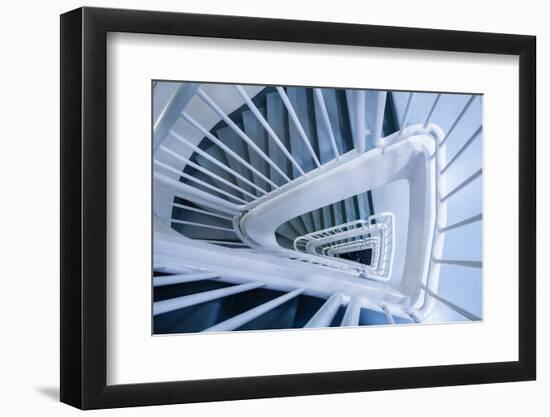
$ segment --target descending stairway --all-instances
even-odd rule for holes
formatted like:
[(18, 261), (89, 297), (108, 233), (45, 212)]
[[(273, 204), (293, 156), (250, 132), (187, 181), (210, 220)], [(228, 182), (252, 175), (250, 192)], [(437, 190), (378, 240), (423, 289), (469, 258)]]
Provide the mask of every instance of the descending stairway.
[[(252, 112), (245, 104), (228, 116), (274, 164), (270, 165), (249, 145), (244, 142), (226, 122), (221, 121), (210, 132), (229, 148), (225, 151), (206, 138), (199, 146), (201, 154), (194, 151), (184, 172), (187, 176), (180, 179), (205, 191), (220, 190), (216, 194), (236, 202), (249, 202), (254, 197), (262, 197), (261, 189), (269, 192), (302, 175), (296, 167), (301, 167), (304, 172), (308, 172), (353, 149), (348, 101), (345, 90), (326, 89), (321, 91), (332, 128), (336, 152), (323, 119), (323, 112), (314, 96), (314, 89), (291, 87), (284, 89), (301, 122), (306, 135), (310, 138), (314, 157), (309, 152), (278, 93), (272, 88), (267, 88), (254, 98), (254, 103), (296, 162), (292, 163), (274, 141), (270, 139), (267, 132)], [(299, 216), (280, 226), (276, 234), (278, 243), (283, 247), (291, 249), (295, 238), (319, 230), (356, 220), (365, 219), (374, 213), (372, 194), (368, 191), (317, 209)], [(189, 237), (233, 246), (244, 247), (233, 231), (229, 220), (219, 216), (202, 213), (174, 205), (171, 220), (174, 228)], [(388, 116), (384, 123), (384, 131), (388, 134), (397, 130), (392, 117)], [(233, 156), (232, 151), (257, 170), (258, 174), (254, 173)], [(212, 158), (231, 168), (238, 176), (233, 175), (212, 162)], [(190, 202), (177, 199), (174, 203), (197, 209), (201, 209)], [(202, 182), (198, 186), (193, 178)]]
[[(217, 122), (206, 128), (197, 119), (197, 112), (191, 114), (184, 109), (167, 134), (178, 149), (160, 141), (155, 153), (155, 181), (174, 190), (169, 198), (157, 199), (156, 204), (169, 206), (169, 215), (160, 219), (190, 241), (218, 245), (221, 255), (231, 258), (231, 251), (244, 257), (261, 255), (275, 268), (288, 268), (293, 261), (311, 267), (311, 273), (333, 275), (336, 290), (320, 295), (316, 286), (296, 280), (290, 285), (267, 279), (262, 273), (271, 274), (271, 270), (259, 271), (255, 277), (213, 272), (202, 265), (169, 265), (156, 269), (154, 280), (154, 333), (170, 333), (410, 323), (427, 319), (414, 311), (428, 311), (424, 299), (434, 300), (456, 312), (464, 319), (477, 320), (478, 316), (435, 293), (437, 279), (419, 284), (413, 297), (411, 292), (400, 294), (399, 280), (393, 284), (373, 286), (365, 281), (376, 278), (351, 265), (369, 264), (375, 257), (373, 253), (335, 252), (334, 257), (296, 252), (296, 241), (306, 235), (358, 221), (376, 218), (375, 207), (387, 205), (388, 197), (376, 198), (377, 190), (367, 190), (302, 212), (279, 225), (274, 232), (278, 248), (262, 248), (244, 235), (239, 225), (240, 218), (258, 205), (313, 177), (380, 147), (382, 138), (392, 138), (394, 143), (411, 135), (428, 133), (440, 141), (437, 128), (428, 127), (441, 95), (429, 100), (428, 109), (412, 108), (413, 94), (388, 92), (380, 102), (381, 92), (365, 92), (361, 102), (354, 90), (293, 87), (266, 87), (250, 95), (240, 86), (221, 86), (232, 91), (239, 104), (230, 111), (225, 111), (201, 88), (194, 87), (196, 98), (217, 115)], [(443, 221), (434, 232), (434, 242), (448, 230), (472, 224), (480, 227), (481, 214), (453, 225)], [(442, 197), (441, 189), (437, 197), (444, 201), (480, 176), (481, 170)], [(463, 265), (465, 261), (438, 259), (432, 249), (430, 261), (438, 272), (441, 264)], [(473, 100), (473, 95), (455, 118), (454, 124), (449, 123), (447, 137), (456, 127)], [(169, 250), (185, 259), (186, 245), (185, 240)], [(360, 241), (364, 236), (334, 240), (334, 245)], [(475, 135), (451, 159), (452, 164), (476, 137)], [(190, 131), (201, 133), (198, 139), (190, 139)], [(470, 266), (481, 269), (481, 262), (471, 262)], [(211, 252), (213, 266), (217, 261), (215, 252)], [(168, 179), (167, 174), (176, 175), (177, 181)], [(159, 240), (165, 239), (166, 233), (159, 233)], [(316, 191), (321, 194), (326, 191), (320, 186)], [(172, 245), (175, 238), (167, 237)]]

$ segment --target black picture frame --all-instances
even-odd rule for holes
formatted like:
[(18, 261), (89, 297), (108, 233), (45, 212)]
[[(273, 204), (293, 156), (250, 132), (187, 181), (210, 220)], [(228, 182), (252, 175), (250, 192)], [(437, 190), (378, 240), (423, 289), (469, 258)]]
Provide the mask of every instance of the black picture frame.
[[(93, 8), (84, 7), (61, 15), (61, 310), (61, 401), (79, 408), (88, 409), (336, 393), (532, 380), (536, 378), (536, 45), (534, 36), (302, 21), (148, 11)], [(519, 214), (521, 221), (519, 233), (519, 361), (505, 362), (265, 376), (107, 386), (107, 308), (106, 262), (107, 228), (107, 149), (106, 132), (107, 122), (106, 99), (107, 94), (106, 41), (108, 32), (120, 32), (328, 44), (514, 55), (519, 57)]]

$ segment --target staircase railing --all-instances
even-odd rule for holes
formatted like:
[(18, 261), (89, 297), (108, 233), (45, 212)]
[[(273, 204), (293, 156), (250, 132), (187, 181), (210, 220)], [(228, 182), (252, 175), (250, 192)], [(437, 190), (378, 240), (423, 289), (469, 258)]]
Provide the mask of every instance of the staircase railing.
[[(478, 269), (482, 268), (482, 260), (442, 259), (435, 256), (434, 248), (441, 244), (445, 234), (450, 230), (457, 229), (482, 220), (482, 212), (476, 215), (453, 224), (447, 224), (446, 211), (446, 203), (452, 196), (456, 197), (461, 193), (465, 191), (465, 187), (476, 179), (482, 176), (482, 168), (480, 168), (452, 189), (443, 194), (442, 189), (445, 183), (445, 176), (447, 171), (482, 132), (482, 126), (478, 127), (470, 137), (447, 163), (446, 154), (442, 149), (460, 121), (477, 96), (472, 95), (460, 112), (447, 132), (441, 139), (437, 138), (435, 142), (436, 180), (436, 226), (433, 231), (428, 278), (426, 283), (420, 286), (419, 291), (424, 294), (424, 300), (417, 310), (411, 309), (416, 318), (421, 320), (429, 315), (435, 307), (436, 300), (469, 320), (482, 320), (478, 316), (452, 302), (438, 293), (440, 274), (440, 265), (445, 264)], [(433, 114), (433, 110), (439, 101), (440, 93), (434, 102), (429, 117)], [(441, 215), (444, 211), (445, 215)]]
[(294, 242), (294, 250), (314, 255), (328, 257), (334, 257), (338, 255), (368, 248), (373, 248), (373, 258), (370, 264), (358, 264), (355, 268), (368, 278), (386, 280), (391, 277), (391, 273), (395, 248), (394, 239), (395, 241), (394, 217), (392, 213), (385, 212), (370, 216), (365, 220), (357, 220), (316, 231), (296, 238)]
[[(272, 300), (249, 309), (238, 315), (202, 330), (206, 332), (213, 332), (237, 330), (241, 326), (270, 311), (297, 296), (307, 292), (307, 288), (311, 286), (311, 282), (296, 280), (287, 290), (289, 279), (284, 284), (279, 276), (272, 277), (279, 282), (275, 287), (271, 285), (271, 277), (255, 272), (254, 278), (235, 281), (234, 277), (229, 277), (224, 263), (220, 262), (220, 268), (208, 261), (208, 269), (199, 267), (200, 262), (192, 246), (184, 245), (180, 250), (177, 246), (183, 242), (172, 239), (173, 244), (177, 242), (172, 251), (177, 255), (177, 262), (173, 263), (166, 256), (170, 251), (160, 250), (155, 269), (173, 275), (156, 276), (153, 280), (153, 287), (161, 287), (199, 281), (219, 281), (232, 284), (228, 287), (181, 296), (154, 302), (153, 313), (155, 317), (211, 301), (219, 300), (259, 288), (272, 288), (286, 293)], [(364, 308), (385, 315), (388, 324), (395, 324), (397, 319), (401, 323), (412, 321), (412, 317), (391, 297), (403, 297), (395, 291), (381, 298), (382, 289), (371, 288), (379, 293), (378, 297), (360, 296), (348, 287), (353, 281), (347, 282), (340, 277), (334, 284), (341, 282), (338, 289), (333, 290), (326, 298), (325, 302), (304, 326), (306, 328), (329, 326), (336, 318), (341, 305), (346, 307), (344, 317), (338, 325), (343, 326), (359, 326), (359, 309)], [(343, 269), (344, 262), (334, 262), (331, 266), (331, 259), (320, 259), (320, 257), (288, 250), (287, 253), (273, 252), (272, 256), (307, 263), (332, 270), (338, 269), (341, 274), (353, 274), (351, 269)], [(202, 258), (220, 258), (217, 250), (210, 256), (204, 253)], [(252, 253), (258, 251), (262, 257), (270, 251), (258, 250), (251, 250)], [(241, 278), (248, 265), (240, 269), (238, 274)], [(296, 273), (296, 265), (285, 265)], [(319, 276), (319, 271), (311, 270), (310, 273)], [(264, 271), (272, 275), (271, 269), (267, 267)], [(275, 261), (279, 268), (286, 264)], [(170, 239), (167, 235), (160, 240)], [(353, 298), (348, 292), (354, 293)], [(190, 268), (190, 263), (196, 265)], [(283, 272), (280, 276), (287, 276)]]
[[(284, 89), (278, 86), (277, 91), (314, 164), (313, 170), (308, 171), (294, 158), (242, 87), (235, 86), (236, 91), (298, 174), (292, 178), (244, 132), (202, 88), (198, 87), (180, 99), (190, 103), (189, 94), (201, 100), (260, 158), (283, 179), (284, 183), (280, 185), (261, 172), (224, 143), (183, 109), (177, 117), (197, 130), (208, 140), (261, 181), (253, 182), (227, 164), (215, 159), (182, 134), (162, 125), (169, 135), (187, 148), (191, 153), (195, 152), (251, 188), (252, 192), (232, 183), (192, 162), (190, 157), (181, 155), (159, 141), (155, 143), (155, 168), (154, 179), (186, 200), (207, 208), (209, 215), (235, 219), (262, 201), (272, 198), (310, 176), (313, 171), (332, 169), (345, 156), (349, 160), (366, 151), (367, 137), (371, 137), (374, 147), (383, 149), (408, 137), (411, 133), (407, 129), (408, 119), (415, 95), (411, 93), (408, 98), (399, 133), (387, 138), (382, 138), (382, 130), (386, 100), (386, 92), (377, 93), (374, 122), (372, 131), (365, 129), (365, 91), (357, 91), (354, 96), (355, 106), (351, 111), (354, 116), (354, 150), (347, 155), (341, 155), (338, 149), (321, 89), (314, 89), (314, 97), (321, 111), (321, 117), (328, 134), (333, 156), (331, 160), (321, 163)], [(445, 163), (445, 152), (443, 147), (477, 96), (471, 96), (445, 135), (439, 138), (431, 128), (430, 123), (442, 96), (438, 93), (423, 124), (423, 129), (415, 129), (413, 134), (425, 133), (434, 137), (435, 147), (434, 155), (436, 168), (435, 177), (436, 196), (435, 213), (435, 226), (431, 239), (427, 278), (421, 281), (409, 312), (416, 321), (424, 321), (433, 309), (435, 301), (439, 301), (468, 319), (477, 320), (477, 316), (441, 296), (438, 292), (440, 265), (444, 264), (475, 268), (481, 268), (481, 261), (457, 259), (443, 259), (434, 255), (443, 245), (445, 232), (482, 220), (482, 213), (452, 224), (446, 224), (446, 202), (462, 193), (467, 185), (483, 174), (481, 168), (451, 190), (443, 194), (446, 172), (459, 158), (481, 132), (481, 125), (449, 162)], [(365, 245), (376, 245), (374, 240), (366, 242), (368, 238), (343, 243), (337, 239), (312, 253), (304, 249), (302, 241), (295, 245), (294, 260), (316, 264), (337, 270), (373, 274), (368, 267), (336, 258), (332, 256)], [(389, 231), (380, 227), (382, 237), (377, 241), (378, 276), (386, 278), (390, 277), (394, 248), (393, 225)], [(156, 158), (159, 151), (230, 188), (221, 189)], [(162, 308), (181, 308), (182, 300), (173, 302)], [(164, 174), (162, 170), (185, 179), (189, 183), (184, 183)], [(171, 223), (190, 224), (177, 219), (164, 218)], [(331, 297), (320, 311), (331, 306), (335, 301)], [(212, 226), (195, 222), (191, 226), (208, 228)], [(235, 227), (221, 228), (226, 231), (235, 231)], [(182, 205), (184, 209), (203, 210)], [(280, 256), (290, 256), (285, 251)], [(386, 312), (389, 307), (385, 306), (382, 310)], [(348, 307), (355, 305), (350, 301)]]
[[(429, 130), (430, 123), (441, 98), (441, 94), (437, 94), (422, 127), (434, 137), (435, 150), (434, 155), (436, 168), (435, 173), (435, 189), (436, 195), (435, 214), (435, 226), (431, 238), (432, 242), (429, 257), (429, 266), (426, 280), (418, 286), (418, 295), (410, 310), (411, 315), (418, 321), (424, 321), (434, 309), (435, 301), (439, 301), (449, 308), (470, 320), (480, 320), (481, 318), (438, 294), (438, 284), (440, 276), (440, 265), (444, 264), (474, 268), (482, 268), (482, 262), (462, 259), (442, 259), (435, 256), (436, 248), (442, 249), (445, 232), (463, 227), (482, 220), (482, 213), (478, 214), (453, 224), (446, 224), (446, 203), (452, 197), (457, 197), (459, 193), (464, 192), (466, 186), (482, 175), (482, 167), (476, 171), (452, 189), (443, 194), (446, 172), (451, 167), (482, 132), (482, 126), (478, 127), (469, 138), (448, 162), (446, 162), (446, 152), (442, 150), (447, 141), (474, 101), (477, 96), (473, 95), (469, 98), (451, 125), (447, 133), (440, 137)], [(407, 123), (415, 93), (410, 93), (401, 123), (401, 128), (398, 135), (393, 136), (390, 143), (395, 143), (407, 137)], [(380, 138), (375, 134), (372, 139), (375, 147), (383, 148), (388, 145), (388, 141)], [(380, 100), (377, 105), (376, 115), (380, 114), (385, 106), (385, 96), (380, 95)], [(361, 114), (356, 120), (356, 126), (362, 125)]]
[[(244, 143), (284, 180), (284, 184), (278, 184), (257, 169), (213, 134), (183, 108), (180, 112), (179, 119), (186, 122), (191, 127), (197, 130), (208, 140), (262, 181), (263, 186), (254, 183), (231, 167), (210, 156), (190, 139), (172, 129), (168, 129), (166, 136), (170, 136), (190, 150), (205, 158), (218, 167), (254, 189), (259, 195), (255, 195), (239, 186), (231, 184), (179, 154), (161, 143), (157, 144), (154, 162), (155, 166), (155, 174), (160, 173), (154, 178), (171, 188), (174, 184), (165, 180), (166, 175), (157, 170), (179, 175), (188, 181), (194, 183), (193, 187), (198, 188), (217, 201), (221, 199), (235, 205), (233, 211), (245, 212), (260, 202), (273, 197), (278, 191), (298, 182), (316, 169), (325, 169), (332, 160), (326, 161), (322, 165), (311, 144), (311, 140), (307, 135), (288, 97), (282, 88), (276, 89), (292, 121), (315, 164), (314, 168), (308, 172), (295, 159), (241, 86), (236, 85), (234, 88), (258, 121), (265, 129), (272, 140), (296, 170), (298, 174), (292, 180), (271, 157), (260, 148), (222, 109), (200, 86), (193, 89), (194, 96), (198, 98), (220, 118)], [(160, 161), (156, 156), (159, 151), (164, 153), (181, 162), (224, 184), (232, 189), (230, 192), (205, 183), (165, 162)], [(321, 109), (322, 118), (328, 131), (333, 152), (333, 160), (339, 160), (341, 156), (335, 141), (333, 130), (328, 115), (321, 89), (314, 89), (315, 98)], [(204, 199), (198, 196), (203, 194), (193, 193), (190, 198), (200, 204), (204, 204)], [(192, 100), (188, 99), (187, 104)]]

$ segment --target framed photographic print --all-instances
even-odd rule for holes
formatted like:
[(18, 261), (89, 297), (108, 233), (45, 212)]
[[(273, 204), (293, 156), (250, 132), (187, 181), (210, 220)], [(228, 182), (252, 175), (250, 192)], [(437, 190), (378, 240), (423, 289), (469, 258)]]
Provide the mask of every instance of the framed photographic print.
[(530, 36), (145, 11), (83, 8), (61, 15), (61, 401), (85, 409), (516, 381), (536, 379), (535, 161), (535, 38)]

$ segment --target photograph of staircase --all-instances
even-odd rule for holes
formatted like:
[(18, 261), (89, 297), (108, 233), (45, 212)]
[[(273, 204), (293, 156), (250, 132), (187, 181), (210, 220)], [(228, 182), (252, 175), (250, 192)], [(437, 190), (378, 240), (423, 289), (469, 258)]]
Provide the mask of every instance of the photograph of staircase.
[(153, 260), (152, 295), (153, 334), (212, 332), (479, 321), (483, 319), (482, 233), (483, 179), (482, 95), (452, 92), (419, 92), (341, 88), (194, 83), (156, 80), (152, 82), (153, 152)]

